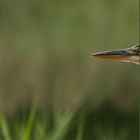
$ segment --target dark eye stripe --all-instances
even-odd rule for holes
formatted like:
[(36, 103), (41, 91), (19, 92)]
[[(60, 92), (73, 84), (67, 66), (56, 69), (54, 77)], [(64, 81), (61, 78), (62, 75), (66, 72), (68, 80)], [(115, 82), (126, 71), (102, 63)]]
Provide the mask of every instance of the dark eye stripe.
[(135, 46), (135, 48), (139, 48), (140, 50), (140, 44), (139, 44)]

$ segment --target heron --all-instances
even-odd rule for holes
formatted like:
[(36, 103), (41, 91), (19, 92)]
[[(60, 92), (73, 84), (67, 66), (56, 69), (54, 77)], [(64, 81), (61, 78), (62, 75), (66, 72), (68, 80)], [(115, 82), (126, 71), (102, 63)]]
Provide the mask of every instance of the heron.
[(100, 52), (96, 53), (93, 53), (92, 56), (99, 58), (110, 59), (117, 60), (125, 62), (130, 62), (134, 63), (138, 65), (140, 65), (140, 44), (139, 44), (135, 45), (135, 46), (124, 49), (120, 49), (109, 51)]

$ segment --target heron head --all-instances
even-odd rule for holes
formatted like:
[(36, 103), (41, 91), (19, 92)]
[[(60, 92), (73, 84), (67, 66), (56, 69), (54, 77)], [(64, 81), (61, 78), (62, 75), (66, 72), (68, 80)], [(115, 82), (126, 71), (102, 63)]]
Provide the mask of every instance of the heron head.
[(126, 49), (115, 50), (102, 52), (96, 53), (94, 53), (91, 55), (98, 58), (111, 59), (127, 62), (131, 62), (136, 64), (140, 64), (140, 44), (137, 45)]

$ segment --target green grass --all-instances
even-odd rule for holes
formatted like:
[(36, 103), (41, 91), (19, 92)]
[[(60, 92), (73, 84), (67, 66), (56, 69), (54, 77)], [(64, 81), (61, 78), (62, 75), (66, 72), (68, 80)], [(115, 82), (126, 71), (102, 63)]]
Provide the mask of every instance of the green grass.
[(24, 122), (15, 123), (13, 127), (12, 125), (12, 130), (11, 128), (8, 122), (8, 121), (5, 116), (1, 113), (0, 116), (0, 121), (1, 135), (1, 139), (6, 140), (32, 140), (30, 139), (39, 140), (60, 140), (64, 139), (67, 132), (69, 128), (69, 126), (71, 122), (72, 116), (70, 115), (60, 115), (62, 116), (58, 118), (56, 123), (52, 131), (47, 133), (45, 132), (46, 124), (42, 123), (47, 121), (46, 120), (38, 119), (35, 120), (35, 108), (31, 109), (30, 113), (26, 121)]
[[(5, 140), (87, 140), (85, 139), (92, 140), (93, 138), (96, 140), (129, 140), (134, 139), (136, 140), (138, 137), (138, 128), (137, 119), (139, 119), (135, 116), (128, 116), (124, 115), (120, 117), (116, 117), (116, 122), (114, 119), (115, 117), (107, 117), (107, 115), (102, 116), (101, 113), (98, 117), (97, 114), (99, 113), (94, 114), (94, 116), (91, 112), (88, 116), (86, 113), (82, 113), (78, 115), (74, 114), (64, 113), (59, 114), (53, 123), (53, 126), (49, 130), (47, 129), (49, 121), (52, 121), (47, 118), (47, 115), (40, 114), (38, 118), (37, 116), (37, 112), (35, 107), (32, 107), (26, 120), (20, 122), (19, 120), (15, 121), (15, 123), (11, 123), (8, 119), (4, 114), (0, 113), (0, 139)], [(103, 119), (106, 118), (105, 120)]]
[[(8, 140), (12, 140), (11, 133), (10, 135), (10, 130), (8, 122), (5, 117), (4, 114), (0, 113), (0, 126), (3, 139)], [(1, 137), (1, 139), (2, 139), (2, 138)]]

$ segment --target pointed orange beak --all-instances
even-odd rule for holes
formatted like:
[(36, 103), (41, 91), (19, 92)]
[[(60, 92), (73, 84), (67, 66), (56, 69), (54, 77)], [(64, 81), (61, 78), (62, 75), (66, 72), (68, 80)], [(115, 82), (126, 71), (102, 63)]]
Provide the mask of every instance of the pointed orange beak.
[(98, 58), (109, 59), (121, 60), (125, 60), (126, 59), (127, 60), (129, 56), (128, 50), (127, 49), (125, 50), (118, 50), (110, 51), (95, 53), (94, 53), (91, 55)]

